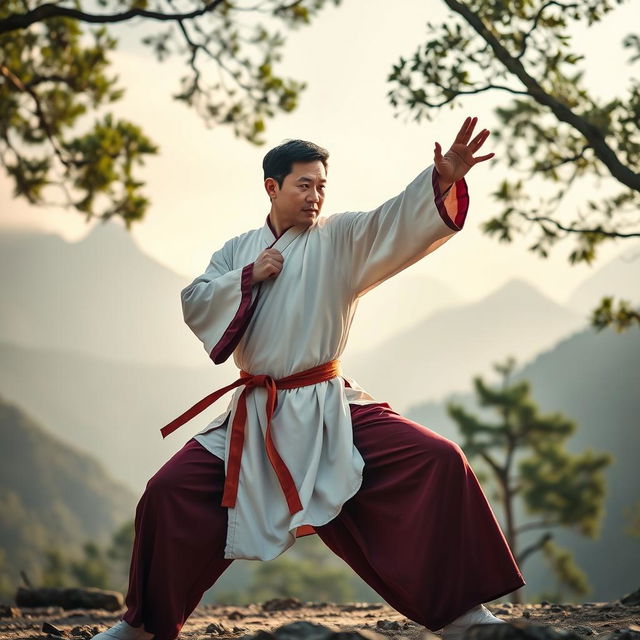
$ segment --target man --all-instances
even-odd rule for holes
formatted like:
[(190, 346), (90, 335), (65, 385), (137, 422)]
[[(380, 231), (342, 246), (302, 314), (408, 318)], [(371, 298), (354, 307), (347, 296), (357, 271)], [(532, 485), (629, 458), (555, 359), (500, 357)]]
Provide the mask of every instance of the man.
[(273, 149), (264, 157), (264, 186), (272, 206), (264, 226), (231, 239), (212, 256), (208, 269), (181, 292), (184, 318), (216, 364), (232, 355), (242, 374), (236, 382), (208, 396), (161, 430), (164, 437), (235, 387), (228, 409), (194, 437), (150, 479), (136, 510), (136, 530), (125, 613), (121, 622), (95, 638), (99, 640), (173, 640), (203, 595), (235, 558), (270, 560), (285, 551), (299, 535), (317, 534), (396, 610), (432, 630), (442, 629), (444, 640), (457, 640), (471, 623), (501, 623), (482, 604), (514, 591), (525, 583), (487, 501), (459, 445), (397, 414), (385, 403), (379, 403), (341, 372), (338, 361), (360, 296), (437, 248), (463, 228), (468, 206), (466, 172), (495, 154), (474, 157), (490, 133), (485, 129), (471, 139), (478, 118), (467, 118), (446, 155), (436, 142), (434, 164), (425, 169), (398, 195), (370, 212), (350, 212), (319, 218), (324, 203), (328, 152), (311, 143), (294, 139)]

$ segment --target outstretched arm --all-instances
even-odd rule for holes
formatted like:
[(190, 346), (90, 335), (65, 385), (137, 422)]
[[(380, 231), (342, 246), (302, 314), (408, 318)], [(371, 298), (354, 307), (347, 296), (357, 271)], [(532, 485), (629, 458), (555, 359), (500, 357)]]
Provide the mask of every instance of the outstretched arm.
[(401, 193), (369, 212), (351, 212), (332, 216), (327, 220), (333, 229), (336, 247), (349, 275), (347, 281), (352, 295), (360, 296), (390, 277), (432, 252), (463, 228), (468, 208), (468, 192), (465, 176), (473, 165), (493, 157), (492, 153), (479, 157), (473, 157), (489, 135), (489, 130), (483, 130), (471, 140), (477, 118), (466, 118), (450, 149), (444, 155), (438, 142), (435, 147), (434, 163), (422, 171)]

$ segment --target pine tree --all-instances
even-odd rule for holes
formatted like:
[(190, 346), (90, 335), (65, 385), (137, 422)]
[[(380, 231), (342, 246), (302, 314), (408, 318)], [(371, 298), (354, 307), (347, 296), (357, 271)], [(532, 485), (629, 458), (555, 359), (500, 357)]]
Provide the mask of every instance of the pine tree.
[[(479, 458), (486, 467), (504, 516), (504, 534), (520, 567), (533, 554), (542, 550), (558, 581), (558, 598), (562, 595), (562, 586), (581, 596), (589, 591), (587, 578), (575, 563), (570, 552), (557, 546), (553, 541), (552, 528), (565, 527), (592, 538), (597, 535), (603, 511), (605, 491), (604, 469), (611, 461), (611, 455), (588, 450), (580, 454), (569, 453), (564, 447), (567, 439), (577, 428), (576, 423), (560, 413), (541, 414), (530, 393), (530, 384), (524, 380), (510, 384), (510, 377), (515, 366), (515, 359), (509, 357), (505, 363), (494, 365), (495, 370), (502, 375), (502, 383), (495, 389), (479, 377), (473, 379), (479, 406), (493, 409), (501, 418), (496, 422), (491, 422), (469, 412), (454, 401), (447, 404), (447, 411), (456, 423), (463, 437), (462, 447), (469, 461)], [(522, 523), (516, 523), (516, 508), (517, 500), (534, 519)], [(537, 530), (540, 534), (537, 540), (521, 548), (520, 537), (526, 532)], [(512, 602), (520, 602), (520, 593), (514, 592)], [(479, 478), (485, 477), (480, 471)]]

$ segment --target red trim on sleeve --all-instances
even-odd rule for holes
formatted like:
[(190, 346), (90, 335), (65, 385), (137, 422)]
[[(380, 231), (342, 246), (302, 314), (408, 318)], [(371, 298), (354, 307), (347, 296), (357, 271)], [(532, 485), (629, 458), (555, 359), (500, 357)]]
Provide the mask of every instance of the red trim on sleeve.
[(236, 347), (243, 335), (254, 313), (258, 299), (259, 291), (252, 305), (251, 303), (252, 293), (252, 281), (253, 267), (254, 263), (250, 263), (243, 268), (241, 279), (241, 301), (238, 309), (233, 319), (221, 338), (211, 351), (210, 356), (215, 364), (219, 364), (227, 360)]
[(452, 229), (456, 231), (461, 230), (464, 226), (469, 206), (468, 185), (463, 177), (450, 187), (455, 189), (455, 197), (457, 206), (457, 210), (455, 214), (455, 220), (451, 219), (444, 204), (448, 190), (442, 195), (438, 182), (439, 174), (434, 166), (432, 173), (432, 182), (435, 199), (435, 203), (439, 213), (444, 222)]

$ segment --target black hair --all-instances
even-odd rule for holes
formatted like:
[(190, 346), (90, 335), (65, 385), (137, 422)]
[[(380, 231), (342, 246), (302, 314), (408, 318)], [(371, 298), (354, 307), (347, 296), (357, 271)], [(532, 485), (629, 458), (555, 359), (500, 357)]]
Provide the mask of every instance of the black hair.
[(285, 178), (291, 171), (293, 163), (298, 162), (310, 162), (318, 160), (322, 162), (326, 172), (329, 152), (325, 149), (311, 142), (297, 139), (289, 140), (272, 149), (265, 155), (262, 163), (265, 180), (270, 177), (275, 179), (281, 189)]

